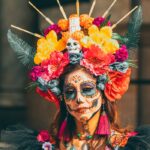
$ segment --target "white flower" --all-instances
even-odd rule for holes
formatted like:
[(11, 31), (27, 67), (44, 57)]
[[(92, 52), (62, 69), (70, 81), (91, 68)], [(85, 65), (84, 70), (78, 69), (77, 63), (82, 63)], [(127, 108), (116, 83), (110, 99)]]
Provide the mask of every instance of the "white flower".
[(52, 150), (52, 144), (49, 142), (45, 142), (44, 144), (43, 142), (42, 149), (47, 150)]

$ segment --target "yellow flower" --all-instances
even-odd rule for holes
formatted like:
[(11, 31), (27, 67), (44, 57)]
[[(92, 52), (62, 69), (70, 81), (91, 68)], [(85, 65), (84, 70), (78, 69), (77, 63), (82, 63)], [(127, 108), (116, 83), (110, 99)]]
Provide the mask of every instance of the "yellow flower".
[(104, 42), (103, 47), (103, 51), (106, 53), (114, 54), (116, 51), (117, 50), (119, 49), (119, 44), (116, 40), (110, 39), (108, 39)]
[(104, 26), (106, 27), (102, 27), (100, 30), (100, 34), (109, 39), (113, 38), (112, 37), (112, 28), (108, 26)]
[(99, 33), (99, 29), (96, 25), (92, 25), (88, 30), (88, 34), (90, 35), (94, 34)]
[(93, 41), (89, 36), (86, 36), (80, 40), (81, 45), (86, 48), (90, 47), (94, 42)]
[(88, 32), (89, 36), (85, 36), (81, 41), (82, 46), (87, 48), (91, 46), (91, 44), (95, 44), (99, 46), (102, 50), (104, 52), (107, 54), (107, 53), (112, 54), (116, 52), (119, 48), (119, 44), (117, 40), (113, 40), (112, 37), (112, 28), (108, 26), (103, 27), (99, 29), (97, 26), (93, 25), (88, 29)]
[(34, 58), (34, 60), (35, 64), (39, 64), (44, 60), (48, 59), (50, 56), (51, 52), (56, 51), (61, 51), (65, 49), (66, 45), (64, 41), (63, 40), (59, 40), (58, 42), (57, 37), (57, 35), (55, 31), (50, 31), (48, 35), (47, 36), (42, 38), (38, 40), (37, 45), (37, 52)]

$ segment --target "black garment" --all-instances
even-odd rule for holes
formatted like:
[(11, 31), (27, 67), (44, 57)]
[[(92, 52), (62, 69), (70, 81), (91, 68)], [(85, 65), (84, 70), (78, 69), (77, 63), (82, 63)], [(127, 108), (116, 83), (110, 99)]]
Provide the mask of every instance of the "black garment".
[[(7, 128), (8, 129), (2, 131), (1, 134), (0, 142), (3, 142), (9, 144), (8, 147), (4, 148), (0, 147), (0, 150), (43, 150), (42, 147), (42, 143), (38, 142), (37, 139), (38, 132), (36, 132), (30, 129), (28, 129), (23, 126), (19, 125), (14, 125), (16, 126), (11, 126)], [(150, 126), (142, 126), (144, 127), (140, 127), (135, 130), (138, 134), (136, 136), (129, 138), (127, 145), (123, 148), (119, 148), (116, 150), (150, 150)]]
[(42, 145), (39, 141), (38, 143), (36, 136), (37, 138), (38, 132), (36, 132), (30, 129), (28, 129), (21, 125), (13, 125), (15, 126), (11, 126), (7, 128), (1, 132), (0, 142), (8, 144), (9, 145), (5, 148), (2, 148), (0, 145), (0, 150), (42, 150)]
[(136, 136), (129, 138), (127, 145), (123, 148), (119, 148), (119, 150), (150, 150), (150, 126), (144, 126), (140, 127), (135, 130), (138, 134)]

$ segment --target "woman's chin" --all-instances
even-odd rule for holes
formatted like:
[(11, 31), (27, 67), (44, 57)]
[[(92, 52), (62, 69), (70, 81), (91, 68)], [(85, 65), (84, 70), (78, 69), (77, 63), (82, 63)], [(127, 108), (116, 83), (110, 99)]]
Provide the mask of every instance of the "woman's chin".
[(80, 122), (89, 120), (92, 116), (92, 114), (87, 112), (83, 112), (85, 113), (77, 113), (73, 115), (75, 119), (79, 121)]

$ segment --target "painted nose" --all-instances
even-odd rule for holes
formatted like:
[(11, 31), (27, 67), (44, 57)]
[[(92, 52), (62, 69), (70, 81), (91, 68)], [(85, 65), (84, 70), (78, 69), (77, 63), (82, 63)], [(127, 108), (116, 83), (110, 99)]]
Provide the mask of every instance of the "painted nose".
[(77, 94), (77, 104), (83, 103), (84, 102), (83, 98), (80, 93), (80, 90)]
[(77, 100), (77, 104), (80, 104), (84, 102), (80, 99), (82, 98), (78, 98)]

